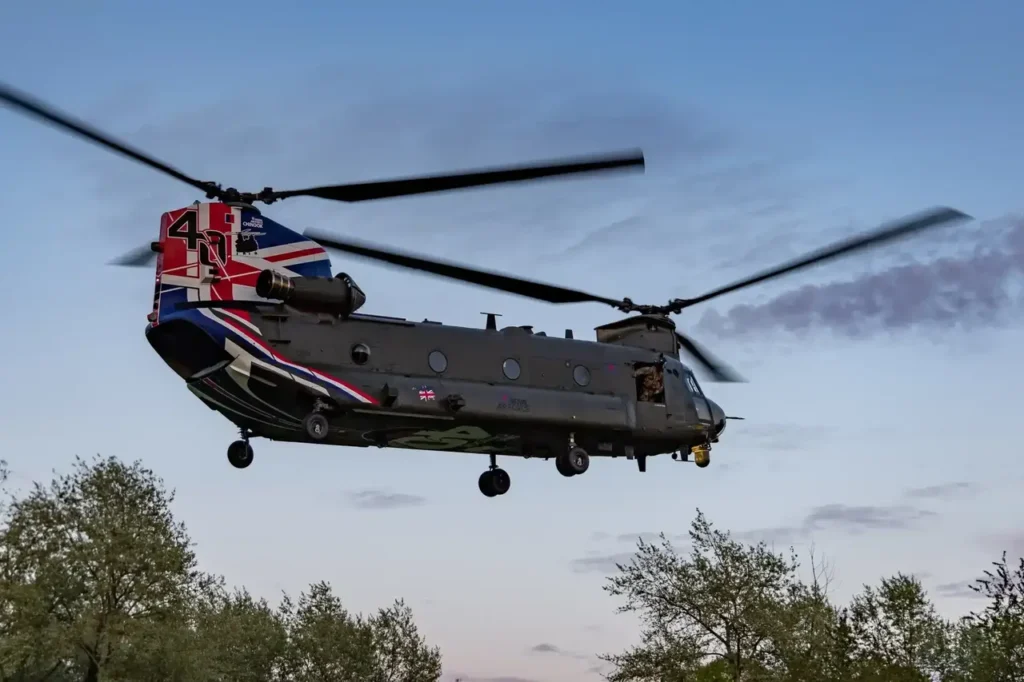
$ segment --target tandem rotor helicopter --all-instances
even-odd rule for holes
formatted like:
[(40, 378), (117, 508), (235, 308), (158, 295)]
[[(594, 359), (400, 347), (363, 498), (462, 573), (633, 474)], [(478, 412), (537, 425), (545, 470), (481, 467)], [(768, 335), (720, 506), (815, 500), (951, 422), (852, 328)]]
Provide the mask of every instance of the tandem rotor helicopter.
[[(140, 267), (156, 261), (154, 297), (145, 335), (154, 350), (202, 402), (238, 426), (241, 436), (226, 452), (230, 464), (243, 469), (254, 461), (250, 438), (363, 447), (372, 446), (487, 454), (491, 465), (479, 478), (479, 490), (489, 498), (507, 493), (511, 480), (497, 464), (496, 456), (553, 458), (558, 472), (567, 478), (587, 472), (591, 457), (627, 457), (644, 473), (648, 457), (664, 454), (705, 468), (730, 416), (702, 390), (691, 369), (678, 359), (684, 350), (717, 381), (740, 381), (737, 375), (677, 329), (670, 315), (719, 296), (970, 216), (950, 208), (934, 209), (834, 245), (693, 298), (673, 299), (663, 305), (644, 305), (402, 253), (313, 231), (298, 234), (262, 214), (253, 204), (301, 196), (355, 202), (584, 173), (644, 168), (643, 154), (638, 153), (289, 191), (265, 188), (254, 194), (195, 179), (1, 83), (0, 102), (194, 186), (209, 200), (162, 213), (158, 240), (113, 262)], [(595, 302), (606, 304), (629, 316), (596, 328), (596, 341), (576, 339), (569, 328), (561, 339), (522, 325), (499, 328), (491, 312), (481, 329), (359, 313), (367, 296), (347, 273), (333, 274), (327, 249), (556, 304)]]

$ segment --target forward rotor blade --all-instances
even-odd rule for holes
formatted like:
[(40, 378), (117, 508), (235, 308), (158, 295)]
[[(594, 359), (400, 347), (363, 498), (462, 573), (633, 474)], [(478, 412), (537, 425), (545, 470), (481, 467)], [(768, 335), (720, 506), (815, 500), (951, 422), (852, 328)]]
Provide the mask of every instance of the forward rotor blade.
[(427, 259), (422, 257), (384, 249), (366, 244), (327, 236), (312, 230), (306, 230), (304, 235), (325, 247), (404, 268), (425, 272), (439, 276), (556, 304), (587, 302), (600, 302), (616, 307), (623, 305), (622, 301), (597, 296), (584, 292), (498, 273), (475, 269), (444, 261)]
[(676, 335), (681, 347), (690, 355), (699, 362), (710, 375), (715, 382), (746, 382), (735, 370), (716, 358), (708, 351), (684, 334), (677, 331)]
[(300, 190), (272, 191), (260, 197), (267, 202), (297, 196), (309, 196), (344, 202), (355, 202), (456, 190), (489, 185), (530, 181), (550, 177), (636, 168), (643, 169), (645, 163), (643, 153), (638, 151), (628, 153), (575, 158), (524, 165), (471, 170), (454, 173), (318, 187)]
[(150, 244), (138, 247), (107, 263), (111, 265), (133, 267), (143, 267), (149, 265), (156, 258), (157, 254), (152, 251)]
[(212, 183), (197, 180), (158, 160), (119, 141), (87, 124), (5, 84), (0, 83), (0, 101), (24, 113), (42, 120), (75, 135), (83, 137), (98, 145), (132, 159), (177, 179), (198, 189), (208, 196), (217, 196), (218, 188)]
[(812, 252), (802, 257), (694, 298), (682, 299), (679, 310), (734, 291), (752, 286), (810, 266), (822, 263), (907, 237), (912, 234), (952, 222), (971, 220), (970, 216), (956, 209), (941, 207), (902, 220), (879, 229)]

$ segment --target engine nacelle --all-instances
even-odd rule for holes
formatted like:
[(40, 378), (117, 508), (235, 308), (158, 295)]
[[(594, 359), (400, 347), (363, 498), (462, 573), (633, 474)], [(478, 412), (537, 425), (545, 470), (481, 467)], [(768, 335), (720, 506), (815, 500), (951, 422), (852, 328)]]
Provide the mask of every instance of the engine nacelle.
[(261, 272), (257, 279), (256, 290), (257, 295), (263, 298), (277, 300), (307, 312), (318, 312), (346, 316), (355, 312), (363, 306), (366, 300), (365, 294), (353, 280), (346, 273), (338, 273), (334, 278), (320, 277), (288, 277), (270, 269)]

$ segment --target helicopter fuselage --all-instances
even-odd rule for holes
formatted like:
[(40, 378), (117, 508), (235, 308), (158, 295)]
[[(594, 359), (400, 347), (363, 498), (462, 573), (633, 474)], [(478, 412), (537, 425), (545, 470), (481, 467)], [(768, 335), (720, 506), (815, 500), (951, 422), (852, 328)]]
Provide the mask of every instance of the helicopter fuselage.
[[(350, 446), (376, 446), (549, 458), (561, 454), (571, 442), (593, 456), (636, 457), (683, 451), (718, 438), (725, 424), (723, 411), (703, 394), (692, 373), (674, 354), (619, 344), (546, 336), (521, 327), (481, 329), (358, 314), (345, 317), (324, 313), (311, 313), (278, 303), (253, 309), (188, 309), (162, 315), (160, 323), (147, 326), (146, 336), (155, 350), (205, 404), (223, 414), (247, 434), (282, 441), (309, 442), (302, 420), (313, 410), (320, 410), (331, 423), (321, 442)], [(660, 375), (662, 391), (647, 396), (638, 374), (646, 370)], [(643, 327), (642, 316), (627, 320)]]

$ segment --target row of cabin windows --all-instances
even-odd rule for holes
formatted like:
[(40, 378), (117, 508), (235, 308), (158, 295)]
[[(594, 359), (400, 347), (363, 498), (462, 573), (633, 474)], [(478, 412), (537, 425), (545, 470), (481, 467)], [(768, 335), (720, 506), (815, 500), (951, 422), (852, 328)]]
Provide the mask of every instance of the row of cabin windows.
[[(448, 364), (447, 356), (439, 350), (433, 350), (428, 355), (428, 365), (433, 372), (440, 374), (447, 370)], [(360, 343), (352, 347), (351, 356), (353, 362), (359, 365), (364, 365), (370, 359), (370, 348), (365, 344)], [(521, 367), (519, 362), (512, 358), (507, 358), (502, 365), (503, 375), (510, 380), (517, 380), (521, 375)], [(591, 380), (591, 375), (589, 369), (581, 365), (576, 365), (573, 370), (573, 378), (576, 384), (582, 387), (588, 386)]]

